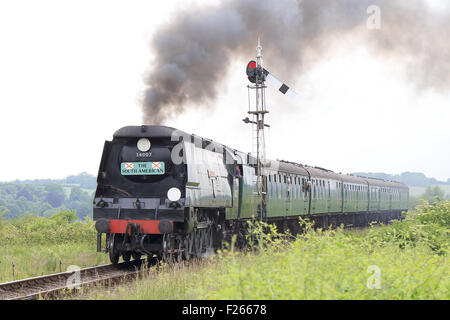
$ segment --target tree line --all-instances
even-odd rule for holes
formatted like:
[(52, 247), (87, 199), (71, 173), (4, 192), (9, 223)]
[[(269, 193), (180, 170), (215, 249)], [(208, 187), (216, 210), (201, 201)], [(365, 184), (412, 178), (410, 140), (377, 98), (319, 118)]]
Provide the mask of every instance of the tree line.
[(55, 183), (48, 183), (43, 186), (34, 184), (10, 182), (11, 183), (0, 183), (0, 207), (4, 211), (2, 216), (6, 218), (16, 218), (30, 212), (39, 216), (50, 216), (54, 214), (59, 210), (75, 210), (78, 217), (82, 219), (86, 216), (92, 217), (92, 211), (93, 191), (89, 191), (83, 190), (79, 185), (68, 187)]

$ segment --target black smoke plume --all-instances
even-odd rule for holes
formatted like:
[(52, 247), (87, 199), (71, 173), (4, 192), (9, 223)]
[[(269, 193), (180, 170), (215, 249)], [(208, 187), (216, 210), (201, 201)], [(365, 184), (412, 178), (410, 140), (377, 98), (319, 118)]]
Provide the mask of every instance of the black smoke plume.
[[(145, 79), (146, 87), (143, 99), (143, 119), (145, 124), (163, 124), (166, 119), (178, 116), (188, 104), (202, 106), (213, 102), (226, 76), (231, 62), (237, 59), (253, 57), (257, 36), (261, 37), (265, 56), (276, 60), (276, 74), (287, 82), (300, 72), (305, 72), (333, 49), (330, 43), (353, 33), (358, 44), (364, 43), (376, 56), (392, 58), (405, 65), (409, 80), (421, 89), (448, 90), (450, 86), (450, 12), (431, 12), (424, 0), (288, 0), (283, 1), (265, 0), (228, 0), (216, 6), (194, 7), (177, 12), (171, 21), (157, 30), (151, 42), (151, 49), (155, 55), (152, 67)], [(368, 29), (366, 23), (370, 15), (366, 10), (373, 5), (379, 6), (381, 15), (381, 28), (377, 30)]]

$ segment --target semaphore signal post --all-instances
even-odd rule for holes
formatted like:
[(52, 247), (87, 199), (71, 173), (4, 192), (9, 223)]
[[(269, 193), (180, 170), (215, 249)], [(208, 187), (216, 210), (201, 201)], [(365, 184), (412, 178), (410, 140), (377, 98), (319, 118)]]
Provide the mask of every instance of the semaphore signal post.
[[(256, 61), (252, 60), (248, 63), (246, 71), (249, 81), (254, 85), (248, 85), (249, 99), (249, 109), (248, 113), (252, 115), (253, 122), (247, 117), (242, 121), (255, 125), (253, 141), (253, 148), (256, 154), (256, 175), (257, 179), (256, 184), (257, 189), (256, 194), (258, 198), (258, 218), (261, 220), (266, 217), (266, 205), (267, 183), (267, 177), (265, 168), (270, 167), (270, 163), (266, 160), (265, 137), (265, 127), (271, 127), (265, 123), (265, 115), (269, 112), (266, 107), (265, 89), (266, 89), (265, 81), (269, 82), (275, 88), (284, 95), (294, 100), (297, 95), (292, 89), (273, 75), (263, 67), (263, 57), (261, 52), (262, 48), (260, 43), (260, 39), (258, 38)], [(250, 90), (254, 90), (256, 100), (254, 110), (251, 105)]]
[[(259, 220), (261, 220), (265, 217), (267, 188), (266, 177), (263, 169), (266, 162), (265, 141), (265, 134), (264, 130), (266, 126), (264, 117), (269, 112), (266, 108), (265, 90), (266, 86), (265, 84), (266, 76), (263, 66), (263, 57), (261, 52), (262, 48), (260, 44), (260, 39), (258, 38), (256, 61), (250, 61), (247, 66), (247, 73), (249, 80), (255, 85), (248, 85), (247, 87), (249, 91), (249, 109), (248, 114), (252, 115), (253, 121), (250, 121), (248, 117), (243, 120), (246, 123), (250, 123), (255, 125), (253, 143), (253, 147), (256, 148), (256, 193), (258, 200), (258, 207), (257, 212)], [(256, 99), (255, 104), (255, 108), (252, 108), (250, 101), (250, 90), (254, 90)]]

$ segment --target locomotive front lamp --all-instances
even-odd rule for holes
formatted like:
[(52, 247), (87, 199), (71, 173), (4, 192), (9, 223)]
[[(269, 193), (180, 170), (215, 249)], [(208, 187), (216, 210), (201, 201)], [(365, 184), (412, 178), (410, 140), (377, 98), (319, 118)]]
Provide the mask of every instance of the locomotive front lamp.
[(151, 145), (150, 140), (147, 138), (142, 138), (138, 140), (137, 144), (137, 148), (142, 152), (146, 152), (150, 149)]
[(174, 202), (179, 200), (181, 197), (181, 192), (178, 188), (174, 187), (173, 187), (169, 189), (167, 193), (167, 197), (170, 201)]

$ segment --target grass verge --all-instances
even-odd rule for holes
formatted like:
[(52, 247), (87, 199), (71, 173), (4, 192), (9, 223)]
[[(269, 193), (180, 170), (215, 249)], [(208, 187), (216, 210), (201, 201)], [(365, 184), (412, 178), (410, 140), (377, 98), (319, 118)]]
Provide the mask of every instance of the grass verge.
[[(136, 281), (119, 286), (113, 290), (100, 288), (76, 297), (84, 299), (270, 299), (450, 299), (449, 267), (447, 256), (449, 243), (450, 201), (443, 201), (432, 205), (423, 204), (416, 212), (408, 214), (405, 220), (395, 222), (389, 225), (373, 227), (366, 230), (354, 232), (340, 228), (336, 230), (314, 230), (309, 222), (301, 221), (307, 231), (294, 241), (287, 241), (288, 235), (278, 234), (275, 228), (266, 224), (258, 224), (254, 229), (258, 243), (253, 245), (253, 250), (247, 253), (235, 251), (232, 245), (229, 250), (223, 250), (208, 260), (190, 264), (162, 265), (156, 270)], [(261, 231), (271, 229), (267, 235)]]
[(109, 262), (107, 255), (96, 252), (96, 234), (93, 222), (90, 218), (84, 221), (78, 221), (75, 211), (62, 211), (48, 218), (30, 215), (6, 221), (0, 219), (0, 282), (22, 279), (67, 270), (67, 266), (74, 265), (81, 267), (103, 264)]

